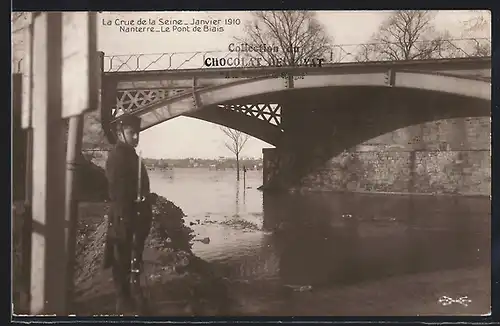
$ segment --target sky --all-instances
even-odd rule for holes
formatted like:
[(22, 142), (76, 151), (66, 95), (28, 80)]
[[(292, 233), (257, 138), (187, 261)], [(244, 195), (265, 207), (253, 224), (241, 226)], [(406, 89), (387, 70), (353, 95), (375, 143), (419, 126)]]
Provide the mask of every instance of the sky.
[[(227, 51), (228, 46), (234, 38), (243, 35), (243, 22), (251, 17), (249, 12), (202, 12), (125, 12), (117, 13), (103, 12), (98, 15), (98, 50), (105, 52), (105, 55), (151, 53), (207, 51)], [(218, 125), (192, 118), (178, 117), (141, 132), (138, 149), (144, 157), (155, 158), (184, 158), (188, 157), (203, 158), (231, 157), (233, 155), (223, 144), (228, 140)], [(333, 40), (333, 44), (359, 44), (369, 42), (370, 38), (390, 12), (380, 11), (323, 11), (317, 13), (317, 17)], [(115, 19), (132, 20), (136, 22), (140, 19), (159, 21), (159, 19), (181, 19), (189, 21), (196, 19), (240, 19), (241, 25), (225, 26), (222, 32), (189, 33), (183, 32), (147, 33), (128, 33), (121, 31), (115, 23)], [(447, 29), (454, 38), (464, 36), (461, 22), (470, 19), (473, 14), (469, 11), (441, 11), (436, 15), (435, 24), (438, 29)], [(240, 154), (244, 157), (262, 158), (262, 148), (274, 147), (251, 136)]]

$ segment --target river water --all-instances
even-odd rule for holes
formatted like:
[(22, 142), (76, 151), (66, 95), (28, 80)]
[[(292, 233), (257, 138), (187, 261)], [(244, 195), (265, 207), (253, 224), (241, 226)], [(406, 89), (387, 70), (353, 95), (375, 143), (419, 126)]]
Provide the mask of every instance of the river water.
[(262, 183), (262, 171), (247, 171), (246, 176), (237, 183), (234, 170), (212, 171), (205, 169), (179, 169), (168, 171), (149, 171), (152, 191), (167, 198), (183, 209), (188, 216), (184, 219), (200, 238), (210, 237), (210, 243), (195, 242), (193, 248), (195, 254), (222, 269), (237, 290), (233, 295), (234, 308), (231, 313), (235, 315), (380, 315), (483, 314), (490, 311), (490, 198), (472, 198), (445, 196), (417, 196), (327, 193), (291, 194), (264, 194), (257, 189)]

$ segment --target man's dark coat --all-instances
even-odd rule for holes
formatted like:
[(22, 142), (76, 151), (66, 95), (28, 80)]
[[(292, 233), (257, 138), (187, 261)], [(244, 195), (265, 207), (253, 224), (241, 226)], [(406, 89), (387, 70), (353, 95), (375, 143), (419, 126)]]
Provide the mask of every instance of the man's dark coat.
[(113, 244), (119, 243), (132, 251), (132, 235), (138, 236), (139, 241), (143, 241), (148, 235), (151, 225), (152, 216), (151, 205), (149, 198), (150, 187), (148, 174), (146, 169), (142, 163), (141, 170), (141, 192), (146, 200), (139, 204), (136, 202), (138, 189), (138, 156), (133, 147), (125, 143), (119, 141), (109, 154), (106, 164), (106, 176), (108, 180), (108, 188), (111, 205), (108, 217), (108, 227), (106, 237), (104, 260), (104, 268), (111, 267), (114, 260), (114, 248)]

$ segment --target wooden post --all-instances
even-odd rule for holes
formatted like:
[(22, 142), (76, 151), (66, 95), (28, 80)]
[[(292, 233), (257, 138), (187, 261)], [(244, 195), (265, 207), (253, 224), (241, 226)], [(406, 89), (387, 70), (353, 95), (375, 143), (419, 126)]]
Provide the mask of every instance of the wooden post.
[(67, 171), (66, 169), (65, 206), (66, 238), (66, 252), (67, 256), (66, 277), (66, 296), (68, 313), (74, 313), (74, 276), (76, 261), (76, 243), (78, 223), (78, 201), (77, 192), (78, 186), (76, 173), (78, 170), (78, 159), (81, 149), (83, 130), (83, 118), (80, 114), (69, 118), (68, 145), (67, 143), (66, 157)]
[(65, 208), (66, 242), (65, 250), (66, 258), (66, 272), (65, 276), (66, 292), (66, 313), (74, 313), (74, 276), (76, 261), (76, 242), (78, 221), (77, 170), (78, 157), (81, 154), (84, 112), (97, 108), (97, 92), (101, 71), (96, 49), (97, 39), (95, 13), (65, 12), (62, 17), (62, 105), (62, 116), (69, 119), (69, 125), (66, 155), (66, 188), (64, 204)]
[(22, 265), (23, 289), (21, 295), (20, 312), (25, 313), (30, 313), (31, 289), (32, 229), (32, 165), (33, 149), (32, 110), (32, 90), (33, 86), (32, 79), (32, 70), (33, 28), (32, 14), (27, 14), (27, 25), (24, 31), (24, 52), (22, 76), (21, 127), (25, 129), (25, 134), (24, 138), (25, 142), (24, 169), (24, 211), (22, 225)]
[(33, 130), (30, 128), (26, 130), (26, 144), (25, 185), (24, 211), (23, 218), (22, 241), (22, 256), (23, 276), (23, 280), (26, 280), (25, 288), (23, 290), (21, 303), (23, 311), (29, 312), (31, 299), (31, 270), (32, 248), (32, 226), (33, 222), (32, 215), (32, 168), (33, 146)]
[(244, 180), (243, 184), (244, 192), (246, 188), (246, 168), (247, 167), (243, 166), (243, 180), (244, 178), (243, 182)]
[(32, 199), (33, 217), (31, 288), (31, 303), (30, 310), (32, 314), (65, 314), (66, 310), (66, 274), (65, 227), (64, 211), (65, 173), (65, 137), (66, 125), (61, 116), (62, 106), (62, 14), (55, 12), (38, 14), (34, 19), (33, 66), (33, 110), (32, 114), (33, 130), (33, 195)]

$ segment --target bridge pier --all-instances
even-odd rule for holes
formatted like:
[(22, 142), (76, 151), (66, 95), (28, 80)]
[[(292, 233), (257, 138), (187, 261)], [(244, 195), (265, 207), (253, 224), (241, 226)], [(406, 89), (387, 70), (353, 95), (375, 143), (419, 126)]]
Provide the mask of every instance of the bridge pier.
[(282, 105), (282, 110), (281, 127), (283, 130), (282, 142), (276, 149), (269, 148), (263, 149), (264, 170), (263, 173), (263, 185), (262, 189), (285, 190), (289, 189), (295, 184), (300, 181), (300, 176), (308, 174), (316, 165), (320, 164), (326, 160), (337, 130), (332, 112), (312, 107), (312, 108), (293, 106), (289, 101), (288, 105)]

